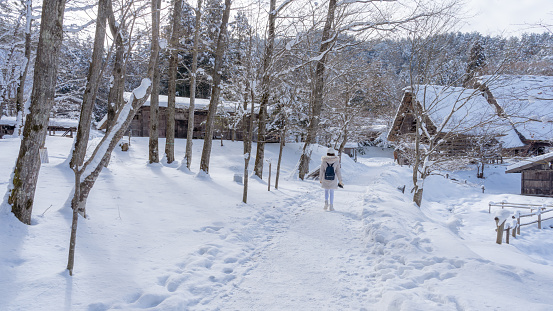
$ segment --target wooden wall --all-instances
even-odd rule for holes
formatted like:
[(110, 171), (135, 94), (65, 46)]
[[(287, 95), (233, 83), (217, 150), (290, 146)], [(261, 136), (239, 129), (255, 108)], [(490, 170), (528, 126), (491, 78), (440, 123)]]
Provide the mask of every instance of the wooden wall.
[(531, 169), (522, 171), (521, 182), (521, 194), (525, 195), (548, 196), (553, 197), (553, 170), (547, 169)]
[[(149, 130), (150, 108), (149, 106), (143, 106), (135, 116), (130, 127), (132, 131), (131, 135), (137, 137), (149, 137)], [(175, 138), (186, 138), (187, 134), (188, 120), (188, 111), (181, 109), (176, 109), (175, 114)], [(205, 124), (201, 124), (207, 119), (207, 111), (195, 111), (194, 116), (194, 139), (202, 139), (205, 135)], [(159, 118), (158, 133), (160, 138), (166, 137), (166, 107), (160, 107), (159, 112)]]

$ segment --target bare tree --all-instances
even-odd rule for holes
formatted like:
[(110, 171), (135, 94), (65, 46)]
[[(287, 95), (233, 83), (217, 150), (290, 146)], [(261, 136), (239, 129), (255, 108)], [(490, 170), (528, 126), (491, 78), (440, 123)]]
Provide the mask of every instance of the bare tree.
[(170, 46), (169, 74), (168, 89), (168, 101), (166, 113), (166, 136), (165, 155), (167, 163), (171, 163), (175, 160), (174, 151), (175, 127), (175, 109), (176, 87), (176, 81), (178, 61), (178, 54), (180, 46), (179, 39), (182, 35), (182, 27), (181, 25), (183, 0), (177, 0), (174, 2), (173, 15), (173, 21), (171, 37), (169, 42)]
[[(127, 130), (136, 113), (150, 95), (152, 90), (152, 80), (155, 73), (157, 60), (153, 52), (149, 61), (147, 74), (149, 78), (143, 79), (140, 86), (133, 91), (129, 100), (116, 114), (116, 120), (111, 128), (107, 130), (105, 135), (87, 160), (82, 165), (78, 167), (78, 172), (79, 177), (75, 179), (76, 187), (71, 203), (73, 210), (73, 219), (71, 233), (69, 258), (67, 268), (72, 275), (74, 264), (74, 256), (78, 214), (78, 210), (85, 210), (88, 196), (94, 185), (100, 173), (105, 166), (111, 156), (112, 152), (119, 142)], [(158, 0), (152, 0), (152, 24), (159, 24), (159, 16), (156, 12), (157, 8)]]
[(198, 59), (200, 33), (202, 5), (202, 0), (198, 0), (197, 7), (195, 11), (196, 15), (195, 23), (194, 36), (194, 42), (192, 58), (192, 63), (190, 75), (190, 101), (188, 115), (188, 119), (187, 138), (185, 156), (186, 167), (190, 170), (192, 158), (193, 135), (194, 127), (194, 117), (195, 105)]
[(115, 58), (111, 76), (112, 82), (108, 96), (107, 125), (107, 129), (111, 128), (114, 124), (117, 111), (119, 110), (124, 103), (123, 97), (125, 81), (125, 67), (124, 60), (125, 48), (122, 33), (125, 27), (125, 23), (127, 12), (131, 6), (127, 6), (125, 11), (121, 17), (121, 22), (116, 22), (115, 16), (113, 10), (113, 6), (110, 2), (107, 7), (108, 11), (108, 20), (110, 31), (114, 39), (113, 39), (115, 46)]
[(225, 2), (222, 20), (219, 29), (219, 35), (217, 41), (217, 45), (215, 57), (215, 65), (213, 73), (213, 77), (212, 92), (208, 112), (206, 123), (206, 135), (204, 139), (204, 142), (200, 164), (200, 170), (206, 173), (209, 173), (209, 163), (212, 145), (213, 132), (215, 115), (217, 111), (217, 106), (220, 99), (220, 88), (223, 58), (225, 51), (227, 31), (227, 26), (230, 14), (231, 0), (225, 0)]
[[(160, 78), (159, 57), (160, 45), (159, 47), (160, 31), (160, 20), (161, 0), (153, 0), (152, 3), (152, 26), (151, 57), (154, 61), (154, 75), (152, 83), (152, 90), (150, 100), (149, 132), (149, 163), (159, 163), (159, 149), (158, 142), (159, 134), (158, 130), (159, 124), (159, 82)], [(174, 121), (174, 106), (173, 108), (173, 123)]]
[(31, 97), (30, 113), (26, 117), (26, 124), (13, 176), (8, 189), (9, 193), (8, 202), (17, 218), (25, 224), (30, 224), (34, 197), (39, 172), (41, 164), (39, 150), (44, 144), (50, 111), (54, 103), (54, 92), (56, 83), (58, 55), (62, 40), (63, 32), (63, 20), (65, 4), (65, 0), (44, 0), (42, 8), (42, 20), (35, 67), (33, 89)]
[(325, 67), (327, 59), (327, 54), (331, 48), (336, 37), (331, 38), (331, 29), (335, 18), (336, 4), (336, 0), (329, 0), (328, 9), (325, 24), (322, 33), (321, 44), (319, 50), (320, 57), (316, 64), (315, 77), (314, 75), (315, 84), (313, 90), (309, 126), (306, 139), (300, 160), (299, 171), (299, 178), (303, 180), (309, 169), (309, 163), (311, 156), (311, 145), (315, 143), (318, 130), (320, 116), (323, 104), (323, 94)]
[[(25, 90), (25, 82), (27, 78), (28, 69), (29, 69), (31, 61), (31, 35), (32, 13), (32, 0), (25, 0), (26, 23), (25, 24), (25, 63), (23, 66), (24, 68), (19, 77), (19, 84), (17, 88), (16, 103), (16, 107), (17, 121), (15, 130), (14, 135), (20, 136), (22, 129), (22, 122), (24, 117), (25, 107), (25, 100), (24, 96)], [(0, 117), (2, 113), (0, 110)]]
[[(83, 165), (88, 144), (92, 115), (92, 111), (95, 104), (98, 89), (103, 65), (102, 61), (104, 52), (103, 46), (106, 33), (106, 26), (108, 11), (107, 7), (111, 4), (109, 0), (100, 0), (98, 3), (98, 12), (96, 22), (96, 29), (92, 59), (89, 69), (86, 88), (83, 97), (83, 101), (75, 143), (70, 163), (70, 167), (74, 173), (74, 183), (75, 187), (71, 205), (73, 213), (67, 269), (72, 276), (74, 261), (74, 254), (76, 243), (76, 234), (77, 230), (79, 207), (79, 200), (81, 193), (81, 177), (83, 173)], [(81, 211), (84, 215), (84, 206)]]
[(270, 0), (267, 41), (264, 54), (263, 61), (261, 88), (262, 93), (259, 111), (258, 121), (257, 150), (254, 171), (259, 178), (262, 178), (264, 157), (264, 152), (266, 136), (267, 108), (269, 100), (270, 90), (269, 91), (270, 77), (269, 68), (271, 65), (273, 54), (275, 39), (275, 21), (277, 16), (276, 5), (276, 0)]

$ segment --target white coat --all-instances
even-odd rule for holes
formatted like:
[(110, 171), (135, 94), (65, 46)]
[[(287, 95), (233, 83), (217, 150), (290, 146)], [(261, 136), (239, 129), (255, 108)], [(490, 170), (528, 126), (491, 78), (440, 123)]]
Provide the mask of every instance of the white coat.
[[(341, 174), (339, 156), (322, 156), (322, 161), (321, 166), (319, 172), (319, 179), (321, 183), (322, 188), (327, 189), (338, 189), (338, 183), (342, 183), (342, 179)], [(327, 164), (332, 164), (335, 172), (335, 180), (327, 180), (323, 177), (325, 177), (325, 171), (327, 167)]]

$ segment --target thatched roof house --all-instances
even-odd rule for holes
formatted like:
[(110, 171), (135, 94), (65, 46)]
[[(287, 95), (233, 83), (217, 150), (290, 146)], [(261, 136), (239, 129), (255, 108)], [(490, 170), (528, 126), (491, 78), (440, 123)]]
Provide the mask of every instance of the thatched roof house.
[(553, 137), (553, 77), (547, 76), (515, 75), (502, 75), (497, 77), (485, 76), (479, 78), (489, 86), (491, 93), (502, 110), (498, 112), (512, 125), (504, 140), (503, 148), (515, 155), (539, 155), (545, 153), (552, 143)]
[(503, 136), (505, 122), (498, 118), (494, 108), (490, 106), (479, 90), (456, 87), (450, 87), (434, 85), (416, 85), (413, 90), (410, 88), (406, 89), (387, 138), (389, 141), (396, 142), (402, 139), (408, 140), (413, 139), (416, 129), (415, 111), (423, 116), (423, 126), (430, 136), (438, 134), (444, 140), (443, 147), (450, 155), (465, 155), (471, 147), (470, 137), (484, 135), (499, 137)]
[[(407, 88), (388, 135), (388, 141), (397, 141), (415, 133), (414, 111), (422, 112), (426, 129), (432, 134), (436, 133), (446, 119), (448, 124), (439, 132), (446, 137), (445, 133), (455, 133), (454, 138), (448, 142), (457, 152), (467, 147), (467, 138), (485, 135), (493, 137), (500, 143), (502, 150), (514, 155), (537, 155), (546, 152), (546, 148), (550, 146), (553, 139), (553, 77), (529, 76), (514, 76), (504, 75), (495, 77), (487, 76), (479, 77), (474, 89), (466, 88), (429, 85), (416, 85), (413, 90)], [(455, 109), (454, 113), (450, 114)]]

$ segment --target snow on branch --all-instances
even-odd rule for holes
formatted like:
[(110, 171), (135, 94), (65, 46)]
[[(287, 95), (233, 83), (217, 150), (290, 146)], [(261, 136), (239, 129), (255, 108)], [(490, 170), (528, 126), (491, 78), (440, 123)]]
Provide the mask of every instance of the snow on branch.
[(292, 2), (294, 1), (292, 0), (285, 0), (275, 11), (271, 12), (271, 14), (276, 15)]
[(66, 9), (64, 11), (65, 13), (70, 12), (77, 12), (92, 9), (97, 5), (95, 4), (90, 4), (92, 5), (87, 5), (79, 7), (64, 8)]
[(422, 14), (415, 15), (401, 20), (395, 21), (391, 21), (387, 20), (378, 22), (353, 22), (341, 28), (339, 32), (348, 31), (364, 31), (370, 29), (390, 30), (394, 28), (399, 25), (414, 21), (424, 17), (428, 17), (432, 15), (432, 13), (420, 13)]
[(351, 4), (358, 3), (364, 4), (364, 3), (383, 2), (395, 2), (398, 0), (344, 0), (339, 2), (335, 5), (338, 7), (339, 6)]
[(142, 105), (146, 100), (146, 94), (148, 94), (152, 83), (148, 77), (142, 80), (141, 85), (134, 90), (131, 95), (129, 101), (125, 103), (119, 114), (115, 123), (106, 134), (101, 141), (96, 147), (91, 156), (83, 166), (83, 173), (81, 176), (81, 182), (84, 182), (88, 178), (94, 174), (97, 173), (103, 159), (109, 149), (113, 148), (114, 140), (118, 135), (122, 136), (121, 131), (126, 131), (123, 128), (126, 123), (127, 127), (130, 121), (129, 116), (131, 112)]
[(92, 20), (81, 26), (75, 24), (65, 27), (64, 28), (64, 32), (67, 33), (76, 33), (81, 31), (91, 25), (96, 23), (96, 20)]

